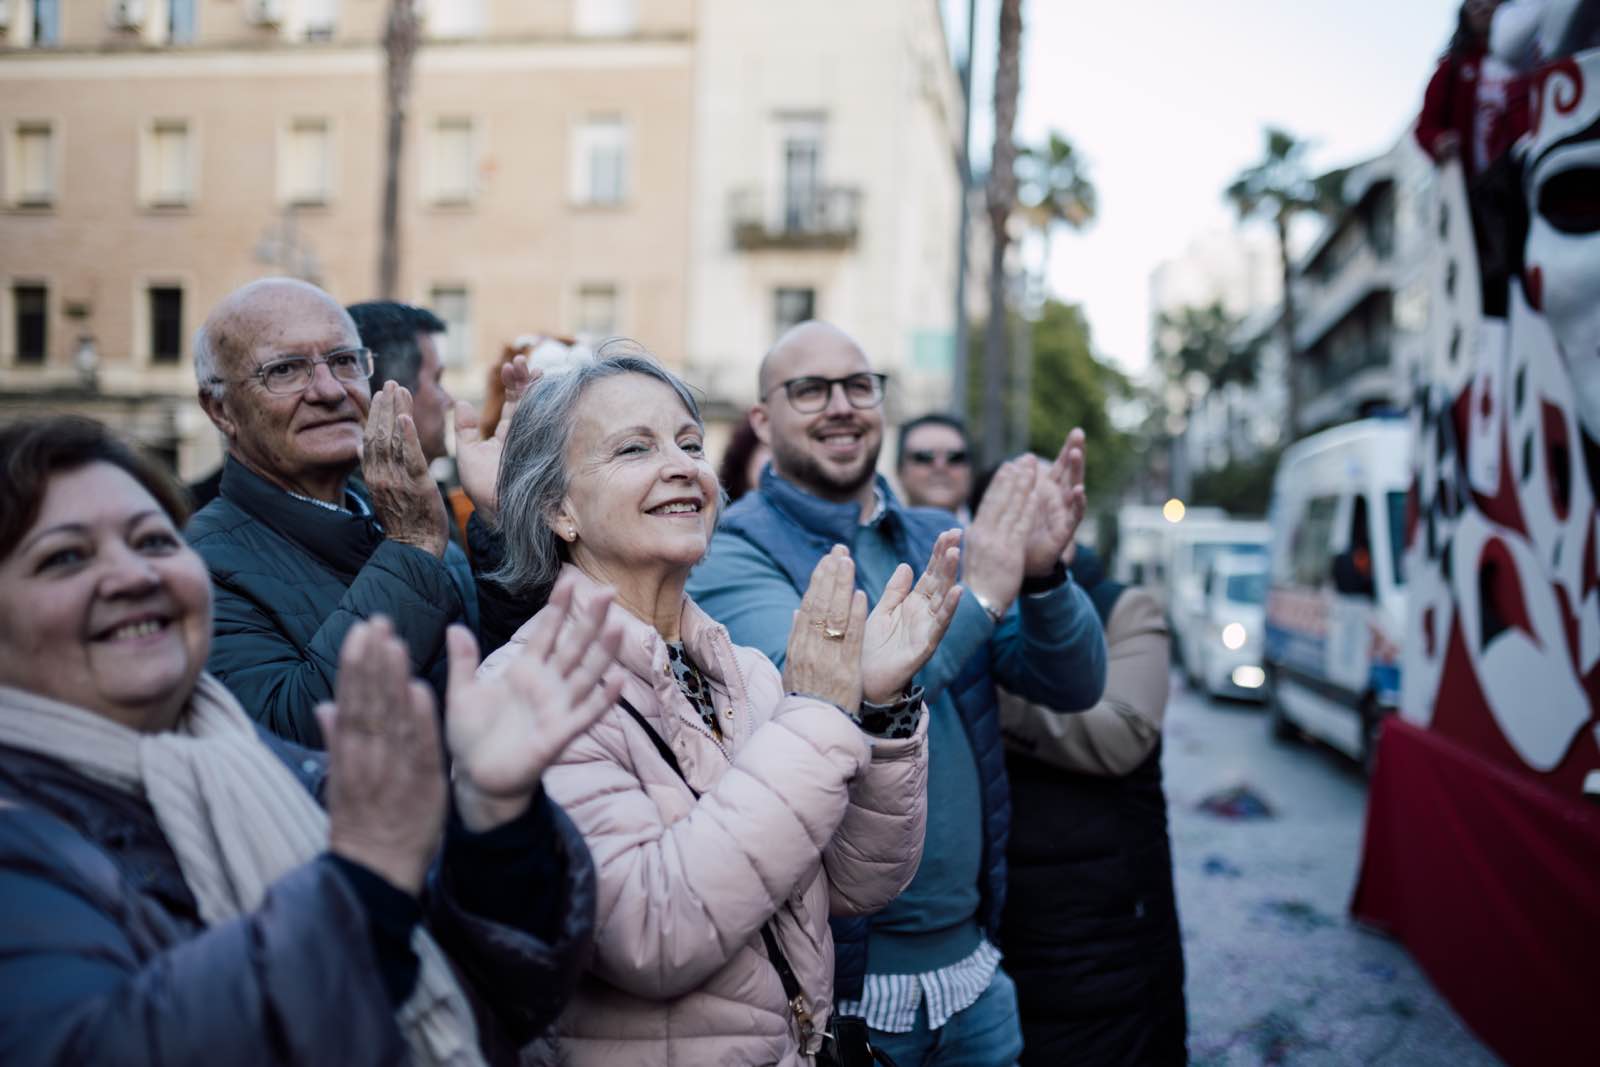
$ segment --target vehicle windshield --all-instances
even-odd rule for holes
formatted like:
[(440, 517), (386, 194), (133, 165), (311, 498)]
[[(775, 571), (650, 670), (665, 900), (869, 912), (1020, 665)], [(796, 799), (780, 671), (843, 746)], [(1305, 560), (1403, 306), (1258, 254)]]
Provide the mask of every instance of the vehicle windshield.
[(1255, 605), (1262, 605), (1265, 601), (1268, 583), (1265, 571), (1246, 574), (1235, 574), (1227, 577), (1224, 593), (1227, 600), (1237, 603)]
[(1207, 542), (1195, 544), (1193, 548), (1194, 558), (1194, 573), (1204, 575), (1216, 560), (1223, 555), (1243, 555), (1264, 557), (1266, 553), (1266, 545), (1253, 542)]
[(1406, 502), (1406, 493), (1402, 491), (1390, 491), (1386, 494), (1387, 512), (1395, 586), (1405, 585), (1404, 562), (1404, 545)]

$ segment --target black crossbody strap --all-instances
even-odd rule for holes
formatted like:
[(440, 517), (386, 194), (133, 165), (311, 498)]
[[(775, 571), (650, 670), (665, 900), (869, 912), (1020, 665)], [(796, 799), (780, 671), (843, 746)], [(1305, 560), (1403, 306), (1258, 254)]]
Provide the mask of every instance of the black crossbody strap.
[[(803, 1028), (810, 1026), (810, 1016), (805, 1004), (800, 985), (773, 931), (771, 921), (761, 926), (761, 934), (769, 956), (780, 979), (785, 995)], [(671, 748), (643, 715), (625, 698), (619, 696), (618, 703), (636, 722), (651, 740), (661, 757), (684, 782), (697, 800), (701, 795), (689, 782)]]

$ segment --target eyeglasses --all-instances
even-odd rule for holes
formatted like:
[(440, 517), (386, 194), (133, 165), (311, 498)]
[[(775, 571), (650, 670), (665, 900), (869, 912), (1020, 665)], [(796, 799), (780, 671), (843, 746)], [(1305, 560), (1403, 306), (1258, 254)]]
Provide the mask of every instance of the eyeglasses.
[(329, 352), (321, 358), (314, 359), (301, 356), (292, 356), (271, 361), (260, 366), (253, 372), (235, 381), (259, 380), (266, 391), (275, 395), (294, 395), (306, 389), (313, 380), (316, 365), (326, 365), (332, 377), (341, 382), (363, 381), (370, 378), (374, 369), (373, 357), (369, 348), (357, 347)]
[(840, 378), (804, 377), (786, 380), (763, 395), (763, 400), (780, 388), (784, 390), (791, 405), (798, 413), (809, 414), (820, 412), (828, 406), (835, 385), (842, 386), (845, 397), (851, 406), (857, 409), (868, 409), (878, 407), (884, 399), (884, 388), (887, 374), (863, 372)]
[(953, 467), (967, 465), (970, 456), (964, 448), (955, 450), (917, 450), (907, 453), (907, 459), (910, 464), (921, 466), (931, 466), (941, 459), (945, 465)]

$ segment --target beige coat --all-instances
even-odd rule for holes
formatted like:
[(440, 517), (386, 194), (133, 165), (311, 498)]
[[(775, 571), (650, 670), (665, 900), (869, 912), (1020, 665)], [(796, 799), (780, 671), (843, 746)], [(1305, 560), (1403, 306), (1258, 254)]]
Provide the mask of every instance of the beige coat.
[(1105, 776), (1123, 776), (1142, 764), (1160, 740), (1170, 682), (1170, 641), (1161, 604), (1149, 591), (1131, 586), (1118, 597), (1104, 629), (1109, 661), (1105, 691), (1100, 701), (1090, 710), (1076, 714), (1060, 714), (1002, 690), (1000, 694), (1001, 725), (1008, 748), (1074, 772)]
[[(778, 976), (766, 957), (759, 928), (776, 914), (780, 939), (820, 1033), (831, 1009), (833, 952), (828, 916), (868, 913), (886, 905), (908, 885), (920, 861), (926, 812), (926, 720), (910, 740), (871, 739), (831, 703), (785, 695), (778, 670), (757, 650), (732, 645), (727, 632), (685, 597), (681, 626), (686, 649), (709, 680), (724, 739), (719, 745), (677, 686), (664, 643), (653, 627), (629, 615), (619, 656), (626, 698), (661, 734), (701, 797), (697, 802), (636, 723), (618, 706), (572, 744), (544, 777), (544, 788), (579, 827), (593, 855), (599, 883), (595, 957), (559, 1027), (566, 1056), (575, 1067), (807, 1064), (814, 1047), (803, 1051)], [(526, 633), (526, 626), (480, 670), (500, 671)], [(595, 587), (583, 577), (580, 598)]]

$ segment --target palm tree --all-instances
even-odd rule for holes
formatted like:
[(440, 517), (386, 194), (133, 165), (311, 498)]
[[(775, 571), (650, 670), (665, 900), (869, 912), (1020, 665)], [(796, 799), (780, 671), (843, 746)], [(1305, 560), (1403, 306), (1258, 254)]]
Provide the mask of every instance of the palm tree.
[(1007, 323), (1005, 261), (1010, 240), (1007, 226), (1017, 200), (1014, 131), (1020, 88), (1021, 0), (1000, 0), (997, 62), (994, 87), (994, 135), (987, 189), (987, 207), (991, 230), (991, 259), (989, 283), (989, 310), (986, 331), (985, 391), (982, 422), (984, 459), (989, 463), (997, 462), (1004, 452), (1006, 439), (1004, 414), (1008, 362), (1006, 340)]
[(1044, 146), (1019, 148), (1017, 163), (1020, 185), (1018, 194), (1023, 215), (1043, 238), (1043, 260), (1048, 271), (1052, 233), (1058, 225), (1065, 225), (1074, 230), (1082, 230), (1095, 220), (1097, 212), (1097, 190), (1088, 176), (1087, 162), (1077, 153), (1074, 145), (1058, 132), (1052, 130)]
[(400, 175), (403, 161), (405, 128), (411, 88), (413, 65), (419, 37), (418, 0), (390, 0), (388, 19), (383, 40), (386, 62), (385, 98), (387, 125), (384, 155), (384, 182), (380, 222), (380, 256), (378, 268), (378, 295), (386, 300), (395, 298), (398, 288)]
[[(1219, 300), (1205, 306), (1180, 308), (1176, 313), (1164, 312), (1158, 318), (1155, 345), (1157, 361), (1171, 386), (1169, 396), (1181, 397), (1182, 413), (1186, 418), (1201, 391), (1220, 392), (1230, 385), (1252, 386), (1257, 378), (1260, 337), (1240, 341), (1241, 318), (1230, 313)], [(1232, 445), (1234, 437), (1234, 407), (1230, 402), (1225, 408), (1228, 425), (1225, 440), (1228, 462), (1232, 461)]]
[(1292, 441), (1296, 436), (1300, 403), (1295, 340), (1295, 315), (1288, 233), (1294, 215), (1304, 211), (1330, 212), (1336, 206), (1344, 172), (1338, 171), (1314, 179), (1307, 169), (1304, 158), (1310, 144), (1279, 128), (1265, 128), (1265, 153), (1259, 161), (1241, 171), (1227, 187), (1224, 197), (1234, 205), (1241, 221), (1269, 214), (1276, 230), (1282, 281), (1282, 324), (1287, 372), (1287, 429), (1283, 440)]

